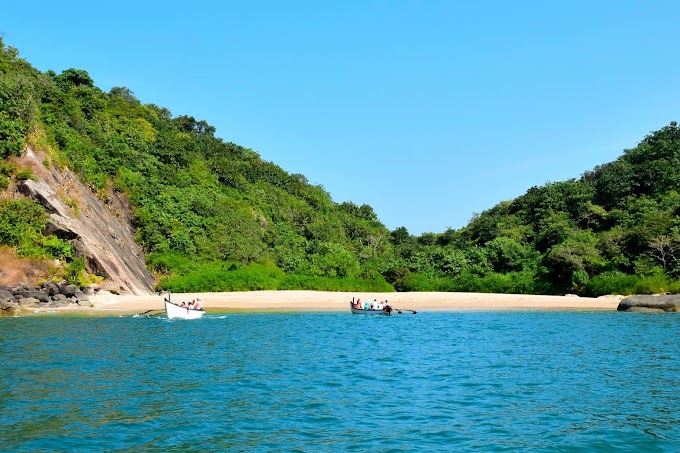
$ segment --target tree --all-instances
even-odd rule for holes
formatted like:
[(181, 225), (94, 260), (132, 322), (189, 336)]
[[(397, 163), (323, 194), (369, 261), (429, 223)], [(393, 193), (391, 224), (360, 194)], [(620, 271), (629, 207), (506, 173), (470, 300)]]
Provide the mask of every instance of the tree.
[(485, 246), (487, 253), (488, 259), (495, 272), (502, 272), (518, 271), (522, 269), (524, 260), (527, 255), (527, 251), (522, 246), (513, 239), (506, 237), (498, 237), (493, 240), (486, 243)]
[(563, 212), (559, 212), (549, 216), (540, 223), (536, 241), (536, 247), (539, 252), (544, 252), (563, 241), (567, 238), (576, 234), (577, 230), (570, 219), (567, 213)]
[[(589, 232), (581, 232), (550, 248), (543, 256), (542, 263), (549, 271), (550, 276), (557, 281), (565, 285), (571, 285), (575, 272), (580, 271), (584, 271), (590, 276), (594, 275), (606, 267), (607, 261), (603, 259), (598, 250), (598, 240), (596, 236)], [(576, 280), (583, 281), (582, 277)]]
[(204, 120), (197, 121), (193, 116), (180, 115), (172, 121), (177, 129), (183, 132), (201, 134), (206, 134), (212, 137), (216, 130), (216, 127), (211, 126)]
[(647, 253), (650, 257), (654, 258), (660, 262), (664, 270), (667, 270), (671, 262), (676, 260), (675, 256), (678, 249), (678, 242), (667, 235), (660, 235), (660, 236), (648, 242), (649, 249)]
[(94, 87), (94, 82), (93, 80), (86, 71), (73, 68), (71, 68), (63, 71), (60, 75), (56, 76), (55, 80), (60, 87), (64, 90), (68, 90), (72, 87), (77, 87), (81, 86), (90, 87)]
[(467, 269), (469, 264), (468, 259), (464, 251), (456, 249), (452, 247), (445, 247), (437, 246), (432, 253), (432, 262), (436, 264), (437, 269), (445, 276), (455, 276)]
[(597, 229), (600, 225), (602, 221), (606, 218), (607, 212), (603, 207), (592, 203), (591, 201), (587, 201), (582, 205), (582, 209), (580, 211), (578, 219), (581, 225), (585, 228), (590, 228)]
[(114, 97), (119, 97), (130, 103), (139, 104), (139, 100), (135, 97), (133, 92), (129, 89), (125, 87), (113, 87), (109, 92), (109, 96)]
[(427, 232), (426, 232), (421, 234), (422, 235), (417, 238), (418, 243), (427, 246), (435, 245), (437, 241), (437, 236), (435, 233)]
[(635, 189), (634, 180), (634, 168), (632, 164), (622, 159), (619, 159), (613, 162), (598, 166), (592, 171), (584, 173), (582, 180), (591, 182), (595, 190), (595, 192), (592, 202), (597, 205), (603, 206), (606, 209), (611, 209), (618, 206), (630, 195), (634, 193)]
[(311, 261), (319, 276), (342, 277), (350, 277), (358, 275), (360, 268), (358, 262), (353, 254), (339, 244), (326, 242), (319, 242), (314, 245), (314, 252), (311, 257)]
[(222, 212), (208, 228), (208, 236), (210, 243), (219, 253), (219, 258), (226, 261), (231, 260), (240, 262), (244, 264), (260, 261), (265, 257), (266, 247), (263, 241), (263, 231), (251, 214), (240, 211)]
[(407, 243), (412, 242), (412, 237), (406, 228), (406, 227), (401, 226), (390, 232), (390, 242), (394, 245), (399, 245)]

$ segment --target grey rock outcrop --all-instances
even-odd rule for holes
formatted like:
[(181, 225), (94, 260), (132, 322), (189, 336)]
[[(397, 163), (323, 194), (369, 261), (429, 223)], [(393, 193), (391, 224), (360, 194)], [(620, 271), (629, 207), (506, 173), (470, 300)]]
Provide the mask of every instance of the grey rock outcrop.
[(19, 192), (38, 201), (45, 209), (49, 217), (46, 232), (71, 241), (75, 246), (77, 256), (85, 256), (85, 264), (88, 272), (105, 277), (113, 285), (120, 288), (120, 293), (139, 294), (153, 294), (154, 279), (146, 269), (142, 250), (134, 240), (134, 230), (130, 221), (131, 216), (125, 200), (118, 193), (110, 192), (106, 204), (85, 187), (73, 173), (67, 169), (61, 170), (55, 167), (45, 168), (39, 158), (31, 149), (27, 149), (25, 155), (31, 162), (38, 180), (23, 180), (17, 187)]
[(12, 300), (2, 300), (4, 301), (0, 301), (0, 309), (3, 310), (16, 310), (20, 308), (20, 306), (16, 301)]
[(12, 299), (13, 297), (14, 296), (12, 291), (8, 289), (0, 288), (0, 301), (6, 301)]
[(662, 295), (658, 296), (652, 295), (635, 295), (624, 298), (619, 304), (617, 308), (618, 311), (654, 313), (669, 312), (680, 312), (680, 294), (676, 294), (674, 295)]
[(48, 292), (44, 291), (28, 290), (19, 290), (14, 295), (16, 299), (23, 298), (33, 298), (40, 302), (49, 302), (49, 297)]
[(49, 296), (53, 296), (60, 293), (59, 286), (55, 283), (49, 283), (45, 285)]
[(32, 307), (41, 302), (37, 299), (32, 297), (26, 297), (28, 298), (23, 298), (18, 301), (19, 306), (22, 307)]
[(70, 285), (62, 284), (64, 285), (60, 285), (59, 290), (60, 288), (60, 293), (66, 295), (64, 296), (70, 297), (74, 295), (78, 289), (75, 285)]
[[(71, 293), (70, 285), (61, 284), (59, 285), (54, 285), (50, 283), (46, 283), (38, 288), (29, 288), (19, 287), (12, 289), (4, 287), (0, 288), (0, 315), (7, 314), (12, 315), (14, 311), (20, 311), (23, 309), (35, 309), (59, 307), (63, 307), (72, 304), (87, 307), (91, 306), (88, 295), (78, 290), (69, 295), (65, 294), (65, 291)], [(57, 294), (49, 295), (49, 291), (55, 287), (61, 291)]]

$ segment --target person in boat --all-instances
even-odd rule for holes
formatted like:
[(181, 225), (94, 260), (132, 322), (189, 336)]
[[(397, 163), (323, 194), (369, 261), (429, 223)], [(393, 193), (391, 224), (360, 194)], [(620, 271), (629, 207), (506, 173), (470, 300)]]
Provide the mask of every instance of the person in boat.
[(189, 308), (189, 307), (186, 302), (183, 301), (181, 305), (182, 308)]
[(201, 299), (196, 299), (196, 301), (194, 305), (194, 309), (197, 310), (202, 310), (202, 304), (200, 300)]
[(362, 305), (360, 301), (360, 299), (359, 297), (354, 305), (354, 308), (357, 309), (361, 309), (362, 307)]
[(364, 310), (369, 310), (370, 305), (369, 302), (365, 302), (364, 305)]

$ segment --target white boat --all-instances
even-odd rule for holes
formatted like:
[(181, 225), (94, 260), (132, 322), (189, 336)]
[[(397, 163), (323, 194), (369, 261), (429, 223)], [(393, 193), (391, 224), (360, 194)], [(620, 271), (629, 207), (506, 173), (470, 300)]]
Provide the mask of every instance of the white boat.
[(168, 319), (197, 319), (202, 317), (205, 312), (203, 309), (191, 309), (180, 306), (171, 302), (167, 299), (164, 299), (165, 307), (166, 314)]

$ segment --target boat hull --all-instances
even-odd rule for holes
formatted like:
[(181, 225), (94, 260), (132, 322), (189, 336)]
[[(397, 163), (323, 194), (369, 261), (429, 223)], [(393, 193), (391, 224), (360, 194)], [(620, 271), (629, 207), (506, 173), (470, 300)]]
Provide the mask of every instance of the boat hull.
[(166, 298), (165, 302), (165, 306), (166, 314), (168, 319), (197, 319), (202, 317), (205, 312), (204, 310), (198, 310), (185, 308), (178, 305), (170, 302)]
[(358, 309), (353, 307), (352, 303), (350, 303), (350, 306), (352, 314), (374, 315), (389, 316), (390, 316), (392, 310), (386, 311), (388, 310), (374, 310), (368, 309), (370, 310)]

